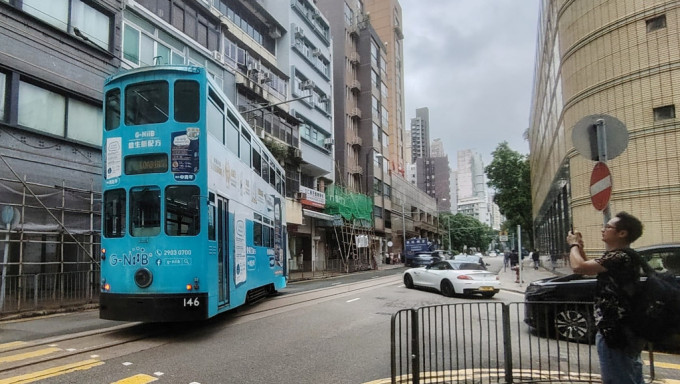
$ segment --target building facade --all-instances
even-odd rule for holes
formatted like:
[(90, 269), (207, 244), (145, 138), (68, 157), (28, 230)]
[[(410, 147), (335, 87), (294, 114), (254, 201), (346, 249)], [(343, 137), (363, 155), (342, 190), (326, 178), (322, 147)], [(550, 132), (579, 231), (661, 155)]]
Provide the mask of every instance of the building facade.
[(450, 170), (448, 156), (442, 157), (430, 157), (418, 158), (415, 163), (418, 175), (417, 180), (417, 187), (436, 200), (437, 210), (441, 212), (451, 212)]
[(288, 229), (290, 249), (292, 257), (290, 265), (291, 270), (312, 271), (327, 269), (329, 253), (327, 225), (333, 218), (323, 213), (325, 206), (325, 188), (334, 182), (334, 157), (333, 150), (334, 142), (332, 108), (332, 69), (331, 54), (332, 38), (328, 21), (312, 1), (306, 0), (292, 0), (286, 1), (268, 0), (263, 3), (274, 17), (282, 23), (287, 31), (277, 41), (277, 66), (282, 72), (286, 72), (290, 80), (289, 113), (299, 121), (299, 131), (301, 156), (298, 189), (292, 198), (301, 205), (302, 219), (300, 224), (290, 225)]
[(387, 127), (383, 127), (388, 134), (389, 140), (387, 144), (388, 150), (389, 168), (391, 172), (405, 176), (405, 114), (403, 48), (402, 11), (398, 0), (364, 0), (365, 11), (370, 14), (371, 24), (385, 47), (386, 69), (386, 76), (381, 80), (387, 84), (386, 99), (382, 98), (388, 112)]
[[(278, 63), (277, 45), (288, 30), (288, 20), (274, 15), (260, 3), (230, 0), (157, 2), (153, 0), (88, 2), (76, 0), (59, 2), (1, 2), (3, 47), (0, 51), (0, 119), (1, 151), (0, 174), (4, 187), (0, 193), (0, 204), (20, 211), (10, 232), (9, 274), (22, 274), (94, 270), (99, 256), (98, 238), (100, 225), (102, 85), (107, 77), (121, 70), (156, 64), (180, 64), (205, 67), (267, 145), (281, 149), (278, 161), (286, 166), (287, 221), (292, 225), (302, 224), (302, 209), (295, 197), (300, 190), (300, 165), (303, 161), (300, 149), (299, 120), (290, 113), (290, 70)], [(322, 84), (317, 93), (331, 88)]]
[[(13, 213), (5, 248), (8, 263), (3, 266), (3, 288), (5, 276), (46, 273), (74, 273), (94, 271), (99, 258), (99, 241), (101, 188), (102, 88), (105, 78), (121, 67), (123, 25), (120, 18), (125, 3), (117, 0), (99, 1), (96, 5), (74, 0), (56, 3), (50, 2), (0, 2), (0, 33), (3, 37), (0, 52), (0, 183), (0, 207)], [(99, 281), (90, 275), (90, 282)]]
[(429, 110), (427, 107), (416, 109), (416, 117), (411, 119), (410, 131), (411, 139), (411, 161), (415, 163), (418, 158), (430, 157)]
[(577, 153), (572, 142), (572, 128), (587, 115), (602, 114), (612, 116), (624, 124), (629, 137), (627, 147), (620, 155), (606, 161), (612, 175), (613, 191), (609, 202), (611, 213), (626, 211), (640, 218), (645, 227), (643, 235), (634, 246), (676, 242), (680, 240), (679, 150), (680, 128), (675, 111), (680, 99), (680, 71), (675, 64), (680, 60), (678, 21), (680, 17), (680, 2), (663, 0), (639, 2), (623, 0), (614, 0), (602, 3), (553, 1), (543, 0), (541, 4), (534, 89), (529, 136), (531, 156), (531, 184), (536, 247), (556, 253), (567, 252), (564, 236), (572, 226), (583, 233), (587, 255), (593, 256), (603, 251), (600, 235), (604, 215), (590, 204), (590, 178), (595, 162)]

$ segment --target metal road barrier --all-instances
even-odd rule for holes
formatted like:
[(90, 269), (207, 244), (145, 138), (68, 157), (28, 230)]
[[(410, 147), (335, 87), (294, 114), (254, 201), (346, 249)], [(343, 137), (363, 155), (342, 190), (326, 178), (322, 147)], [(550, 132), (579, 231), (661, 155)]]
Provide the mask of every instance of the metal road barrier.
[(0, 315), (25, 311), (50, 309), (70, 307), (91, 303), (98, 303), (99, 291), (99, 270), (94, 271), (85, 271), (54, 273), (43, 273), (28, 275), (7, 275), (4, 282), (5, 290), (4, 301), (0, 303)]
[[(600, 383), (598, 355), (594, 343), (595, 330), (592, 318), (592, 303), (573, 302), (569, 303), (536, 302), (507, 304), (489, 301), (430, 306), (400, 310), (391, 317), (391, 383), (480, 383)], [(652, 383), (654, 376), (652, 351), (648, 351), (651, 365), (644, 368), (645, 381)]]

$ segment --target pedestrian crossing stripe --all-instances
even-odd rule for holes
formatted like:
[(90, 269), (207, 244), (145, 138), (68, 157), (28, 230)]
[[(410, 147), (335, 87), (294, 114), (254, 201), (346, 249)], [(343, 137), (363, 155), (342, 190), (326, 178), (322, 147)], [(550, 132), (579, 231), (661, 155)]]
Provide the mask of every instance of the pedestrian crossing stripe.
[(0, 384), (25, 384), (34, 382), (48, 378), (57, 376), (82, 370), (86, 370), (103, 364), (105, 362), (94, 359), (90, 359), (78, 362), (55, 367), (31, 373), (0, 380)]

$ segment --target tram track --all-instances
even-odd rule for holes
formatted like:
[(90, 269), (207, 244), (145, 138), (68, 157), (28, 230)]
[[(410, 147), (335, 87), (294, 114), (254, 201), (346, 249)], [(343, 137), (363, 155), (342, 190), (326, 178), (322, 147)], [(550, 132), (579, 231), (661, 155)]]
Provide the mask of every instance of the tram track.
[(260, 300), (252, 304), (243, 306), (205, 321), (195, 322), (190, 327), (185, 323), (133, 323), (28, 341), (17, 341), (0, 345), (0, 384), (15, 382), (11, 379), (35, 372), (45, 372), (61, 369), (65, 372), (90, 368), (103, 364), (108, 360), (163, 345), (184, 337), (191, 337), (192, 332), (204, 330), (213, 327), (226, 327), (275, 315), (348, 295), (352, 295), (383, 286), (393, 285), (400, 281), (398, 276), (386, 276), (363, 281), (337, 285), (330, 287), (274, 296)]
[(122, 355), (127, 350), (139, 350), (156, 346), (159, 342), (151, 343), (144, 346), (143, 341), (165, 334), (172, 330), (172, 327), (164, 327), (156, 330), (150, 329), (143, 324), (137, 323), (132, 323), (107, 328), (54, 337), (28, 342), (18, 342), (8, 348), (0, 349), (0, 384), (5, 383), (8, 378), (21, 376), (26, 373), (62, 367), (69, 369), (95, 366), (103, 363), (102, 357), (110, 358)]

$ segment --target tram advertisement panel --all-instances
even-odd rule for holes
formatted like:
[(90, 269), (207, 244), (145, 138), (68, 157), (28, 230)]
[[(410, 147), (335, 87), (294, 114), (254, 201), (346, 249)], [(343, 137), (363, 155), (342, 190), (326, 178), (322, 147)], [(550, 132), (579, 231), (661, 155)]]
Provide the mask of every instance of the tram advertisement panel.
[(247, 278), (247, 252), (246, 229), (246, 216), (240, 212), (236, 212), (235, 215), (234, 249), (234, 281), (236, 286), (246, 282)]
[(199, 144), (198, 137), (200, 130), (197, 128), (187, 128), (187, 132), (172, 132), (171, 162), (171, 169), (175, 176), (175, 180), (183, 180), (185, 181), (194, 180), (199, 168)]

